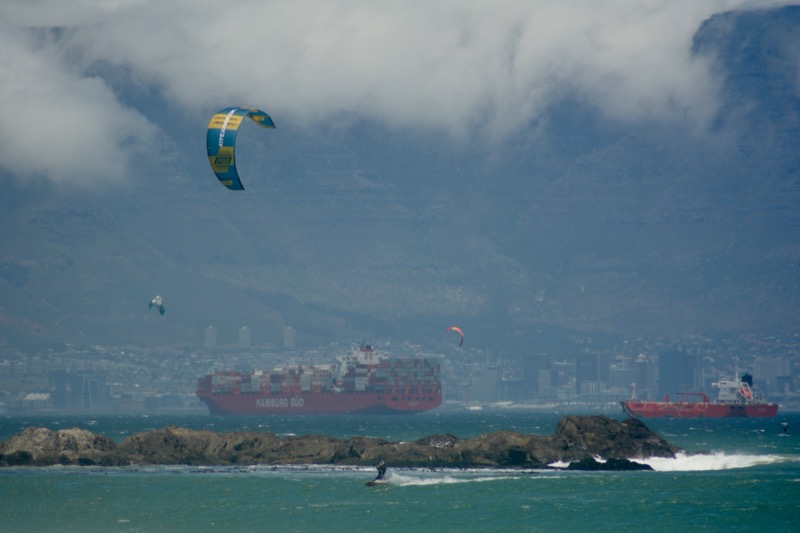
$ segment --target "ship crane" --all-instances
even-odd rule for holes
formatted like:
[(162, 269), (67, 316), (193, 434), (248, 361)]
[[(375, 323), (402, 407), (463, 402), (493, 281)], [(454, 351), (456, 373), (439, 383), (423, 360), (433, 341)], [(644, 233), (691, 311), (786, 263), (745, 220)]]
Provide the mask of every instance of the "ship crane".
[(679, 392), (678, 394), (681, 399), (681, 401), (686, 401), (682, 399), (686, 396), (691, 396), (700, 397), (702, 401), (702, 403), (707, 403), (709, 402), (709, 398), (705, 393), (697, 392)]

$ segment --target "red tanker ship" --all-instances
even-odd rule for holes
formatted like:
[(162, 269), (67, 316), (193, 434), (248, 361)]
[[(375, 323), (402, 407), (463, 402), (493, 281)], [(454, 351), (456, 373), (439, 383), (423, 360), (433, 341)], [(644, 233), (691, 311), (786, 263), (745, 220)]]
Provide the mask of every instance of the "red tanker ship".
[[(620, 402), (623, 409), (629, 415), (640, 418), (672, 417), (679, 418), (768, 417), (775, 417), (778, 410), (778, 404), (765, 402), (762, 395), (754, 393), (749, 380), (723, 379), (716, 383), (712, 383), (712, 387), (718, 389), (717, 398), (712, 402), (705, 393), (679, 393), (680, 401), (652, 401), (638, 400), (634, 398)], [(685, 396), (694, 396), (699, 397), (701, 401), (685, 401)]]
[(337, 364), (323, 365), (287, 365), (267, 371), (257, 370), (246, 373), (231, 371), (215, 372), (199, 378), (196, 393), (213, 414), (378, 414), (413, 413), (437, 408), (441, 403), (440, 364), (434, 360), (419, 357), (409, 358), (392, 357), (376, 352), (371, 345), (363, 344), (347, 356), (338, 358)]

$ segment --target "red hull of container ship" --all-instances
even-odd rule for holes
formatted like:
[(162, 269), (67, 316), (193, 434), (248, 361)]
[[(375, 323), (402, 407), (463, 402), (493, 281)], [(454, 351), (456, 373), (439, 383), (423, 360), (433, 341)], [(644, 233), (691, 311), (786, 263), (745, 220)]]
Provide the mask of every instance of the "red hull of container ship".
[(408, 414), (437, 408), (441, 403), (441, 395), (428, 395), (423, 399), (395, 400), (391, 396), (372, 393), (348, 393), (321, 392), (317, 393), (305, 393), (292, 396), (247, 394), (233, 395), (205, 395), (201, 396), (212, 414), (227, 415), (288, 414)]
[(749, 404), (745, 405), (739, 404), (722, 404), (695, 402), (667, 402), (628, 400), (621, 402), (624, 411), (631, 416), (642, 418), (670, 417), (675, 418), (714, 418), (737, 417), (761, 417), (768, 418), (777, 416), (778, 404)]

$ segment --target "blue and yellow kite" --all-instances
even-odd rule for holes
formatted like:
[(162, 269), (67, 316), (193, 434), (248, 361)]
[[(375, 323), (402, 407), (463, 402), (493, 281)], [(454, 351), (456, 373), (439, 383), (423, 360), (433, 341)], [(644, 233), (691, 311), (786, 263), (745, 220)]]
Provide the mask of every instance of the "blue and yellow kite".
[(248, 117), (262, 127), (274, 129), (276, 127), (269, 115), (259, 109), (233, 107), (229, 107), (221, 110), (212, 116), (208, 126), (207, 137), (207, 152), (212, 169), (221, 183), (229, 189), (234, 190), (244, 190), (236, 169), (234, 148), (238, 130), (244, 118)]

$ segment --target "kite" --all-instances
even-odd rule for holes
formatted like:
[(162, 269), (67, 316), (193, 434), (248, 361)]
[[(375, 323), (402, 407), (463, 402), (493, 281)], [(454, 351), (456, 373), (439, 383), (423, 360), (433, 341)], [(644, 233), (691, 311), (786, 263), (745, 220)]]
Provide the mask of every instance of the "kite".
[(460, 341), (458, 346), (460, 347), (463, 345), (464, 339), (464, 334), (462, 330), (459, 327), (455, 326), (450, 326), (452, 327), (449, 327), (445, 330), (446, 332), (453, 331), (457, 332), (460, 336)]
[(165, 305), (161, 296), (157, 295), (151, 300), (149, 304), (149, 308), (156, 307), (161, 315), (165, 315)]
[(248, 117), (261, 127), (273, 129), (277, 128), (271, 118), (263, 111), (251, 108), (227, 107), (214, 114), (208, 124), (207, 137), (207, 150), (210, 166), (221, 183), (230, 190), (244, 190), (235, 165), (235, 142), (239, 128), (244, 118)]

